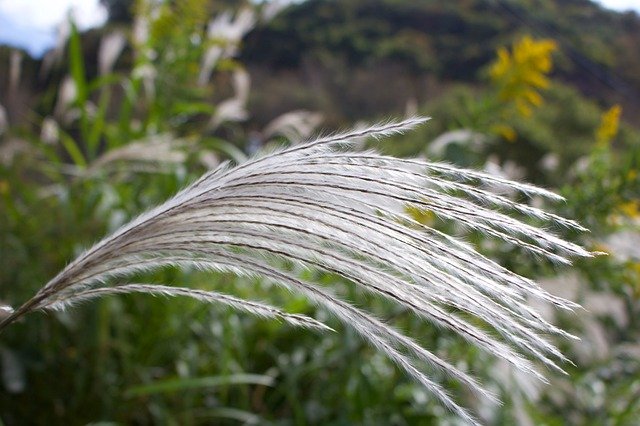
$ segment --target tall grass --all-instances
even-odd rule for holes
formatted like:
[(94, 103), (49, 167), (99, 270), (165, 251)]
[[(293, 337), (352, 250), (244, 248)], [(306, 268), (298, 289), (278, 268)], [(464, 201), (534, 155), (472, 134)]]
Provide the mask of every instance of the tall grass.
[(578, 305), (549, 294), (535, 283), (493, 262), (461, 239), (420, 223), (410, 214), (412, 208), (427, 211), (444, 221), (505, 241), (553, 262), (569, 263), (568, 257), (593, 255), (577, 245), (563, 240), (541, 226), (533, 226), (528, 217), (537, 223), (584, 230), (579, 224), (501, 195), (504, 189), (560, 201), (560, 196), (537, 187), (447, 165), (384, 156), (372, 151), (356, 152), (353, 146), (364, 138), (378, 138), (405, 131), (427, 121), (423, 118), (410, 118), (403, 121), (384, 123), (312, 140), (251, 159), (235, 167), (225, 164), (211, 171), (161, 205), (147, 211), (85, 251), (31, 298), (0, 321), (0, 330), (29, 312), (64, 308), (78, 302), (109, 294), (138, 293), (193, 297), (204, 302), (221, 303), (265, 317), (277, 317), (294, 324), (314, 328), (329, 328), (316, 320), (263, 304), (209, 291), (156, 284), (126, 282), (133, 273), (169, 265), (206, 270), (231, 272), (244, 276), (257, 276), (303, 295), (351, 327), (466, 422), (477, 423), (473, 416), (456, 402), (431, 374), (442, 371), (482, 397), (495, 399), (476, 379), (369, 313), (337, 297), (328, 288), (300, 279), (285, 266), (287, 262), (340, 275), (365, 291), (389, 299), (436, 326), (455, 331), (471, 344), (511, 363), (515, 368), (545, 380), (532, 360), (563, 373), (557, 362), (567, 360), (544, 336), (548, 334), (573, 337), (549, 323), (527, 304), (532, 296), (569, 311)]

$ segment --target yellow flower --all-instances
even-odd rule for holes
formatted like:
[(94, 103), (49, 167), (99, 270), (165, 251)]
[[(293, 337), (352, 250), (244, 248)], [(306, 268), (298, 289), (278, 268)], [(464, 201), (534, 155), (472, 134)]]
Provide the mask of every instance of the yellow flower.
[(599, 145), (607, 145), (614, 139), (618, 132), (620, 118), (622, 109), (619, 105), (615, 105), (601, 115), (601, 122), (599, 127), (596, 132), (596, 139)]
[(492, 127), (492, 131), (502, 137), (509, 142), (515, 142), (517, 138), (517, 134), (513, 127), (503, 124), (497, 124)]
[(556, 43), (549, 39), (535, 40), (529, 36), (524, 36), (512, 46), (511, 51), (505, 48), (498, 49), (496, 61), (490, 66), (489, 74), (493, 83), (499, 88), (498, 95), (503, 101), (512, 102), (522, 116), (530, 116), (535, 108), (543, 104), (543, 100), (537, 89), (547, 89), (550, 83), (547, 75), (552, 70), (553, 63), (551, 55), (557, 48)]
[(640, 217), (640, 202), (636, 201), (630, 201), (619, 204), (616, 209), (626, 216), (632, 218), (636, 218)]

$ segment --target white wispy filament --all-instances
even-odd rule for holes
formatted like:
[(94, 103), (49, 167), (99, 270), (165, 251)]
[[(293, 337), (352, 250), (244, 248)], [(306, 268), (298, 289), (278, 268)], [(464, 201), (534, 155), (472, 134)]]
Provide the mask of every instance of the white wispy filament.
[[(528, 217), (547, 224), (585, 230), (574, 222), (536, 208), (515, 202), (499, 193), (502, 188), (557, 200), (557, 195), (540, 188), (446, 165), (383, 156), (373, 152), (353, 152), (350, 148), (364, 137), (378, 138), (411, 129), (426, 119), (410, 118), (400, 122), (384, 123), (302, 143), (249, 161), (235, 167), (224, 165), (205, 175), (160, 206), (146, 212), (82, 254), (21, 307), (0, 322), (0, 330), (19, 317), (33, 310), (59, 309), (73, 303), (109, 294), (136, 293), (190, 297), (206, 302), (221, 303), (265, 317), (278, 318), (296, 325), (314, 328), (329, 328), (311, 318), (283, 312), (277, 308), (209, 291), (151, 284), (119, 284), (133, 273), (169, 265), (230, 272), (247, 276), (258, 276), (302, 294), (337, 317), (381, 351), (461, 418), (472, 425), (477, 421), (430, 376), (436, 369), (459, 381), (481, 396), (493, 398), (475, 379), (372, 315), (338, 298), (325, 287), (302, 280), (284, 268), (282, 260), (340, 275), (366, 291), (390, 299), (435, 325), (453, 331), (480, 348), (543, 380), (544, 376), (535, 369), (534, 360), (562, 372), (556, 361), (566, 359), (545, 336), (551, 334), (573, 337), (547, 322), (526, 303), (531, 296), (546, 300), (565, 310), (578, 306), (549, 294), (528, 278), (522, 277), (478, 253), (472, 246), (414, 220), (406, 207), (418, 208), (446, 220), (499, 239), (556, 262), (567, 263), (570, 256), (592, 256), (584, 249), (524, 220)], [(485, 326), (470, 323), (469, 316), (482, 320)]]

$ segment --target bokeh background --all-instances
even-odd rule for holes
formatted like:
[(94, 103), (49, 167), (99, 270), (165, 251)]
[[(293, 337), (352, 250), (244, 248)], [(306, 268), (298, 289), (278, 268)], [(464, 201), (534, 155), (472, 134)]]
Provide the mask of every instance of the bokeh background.
[[(562, 235), (608, 255), (561, 268), (479, 235), (466, 236), (479, 250), (519, 273), (537, 279), (548, 291), (584, 304), (585, 310), (561, 314), (541, 304), (537, 309), (582, 339), (556, 342), (576, 365), (564, 365), (570, 375), (549, 374), (550, 386), (514, 372), (497, 359), (383, 301), (364, 297), (348, 283), (322, 272), (298, 271), (306, 278), (335, 287), (357, 304), (364, 305), (462, 369), (472, 371), (505, 402), (500, 406), (476, 399), (454, 382), (445, 385), (488, 424), (634, 425), (640, 417), (640, 15), (633, 11), (616, 11), (589, 0), (311, 0), (292, 2), (124, 0), (79, 3), (72, 14), (60, 2), (0, 1), (0, 81), (0, 302), (16, 306), (25, 300), (86, 247), (226, 159), (238, 163), (257, 152), (362, 122), (419, 113), (433, 119), (415, 132), (369, 145), (383, 152), (404, 157), (424, 157), (527, 181), (559, 191), (568, 201), (543, 207), (578, 220), (593, 232)], [(0, 425), (142, 424), (322, 424), (411, 425), (454, 424), (458, 421), (386, 358), (307, 301), (253, 280), (167, 268), (144, 279), (214, 289), (282, 305), (288, 311), (309, 314), (326, 321), (339, 332), (325, 335), (186, 300), (132, 296), (110, 297), (58, 314), (32, 314), (0, 335)], [(415, 217), (429, 225), (435, 220), (428, 211), (414, 211)]]

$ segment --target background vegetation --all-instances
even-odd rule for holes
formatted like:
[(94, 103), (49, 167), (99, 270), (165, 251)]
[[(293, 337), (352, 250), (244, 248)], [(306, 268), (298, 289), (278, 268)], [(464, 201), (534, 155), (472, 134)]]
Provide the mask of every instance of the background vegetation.
[[(386, 141), (376, 148), (397, 156), (425, 156), (533, 182), (561, 191), (569, 201), (551, 208), (590, 227), (592, 234), (568, 236), (609, 255), (564, 270), (470, 233), (468, 240), (515, 271), (540, 280), (546, 289), (584, 304), (587, 311), (556, 316), (545, 306), (538, 307), (583, 340), (557, 342), (577, 366), (567, 366), (569, 377), (550, 376), (551, 387), (518, 375), (449, 334), (417, 322), (409, 313), (364, 297), (332, 275), (300, 271), (306, 278), (334, 283), (356, 303), (365, 304), (398, 327), (420, 337), (421, 343), (472, 371), (505, 401), (504, 406), (487, 405), (458, 390), (458, 397), (490, 424), (634, 424), (640, 413), (640, 229), (640, 132), (636, 126), (640, 110), (640, 17), (606, 11), (588, 1), (515, 0), (511, 1), (307, 0), (276, 13), (274, 5), (200, 0), (155, 2), (109, 1), (111, 20), (104, 28), (80, 34), (73, 28), (44, 59), (33, 59), (9, 47), (0, 47), (0, 299), (15, 306), (30, 296), (81, 250), (142, 211), (163, 200), (220, 160), (240, 161), (263, 146), (306, 137), (320, 126), (327, 129), (414, 111), (433, 116), (432, 122), (412, 134)], [(121, 424), (448, 424), (456, 421), (385, 358), (335, 322), (339, 333), (323, 335), (188, 301), (129, 296), (92, 302), (59, 315), (32, 315), (4, 332), (0, 341), (1, 372), (0, 419), (6, 425), (111, 423)], [(224, 274), (215, 275), (167, 269), (146, 279), (228, 291), (241, 295), (268, 299), (290, 311), (327, 317), (306, 302), (260, 283)], [(416, 211), (419, 220), (433, 221), (428, 213)]]

